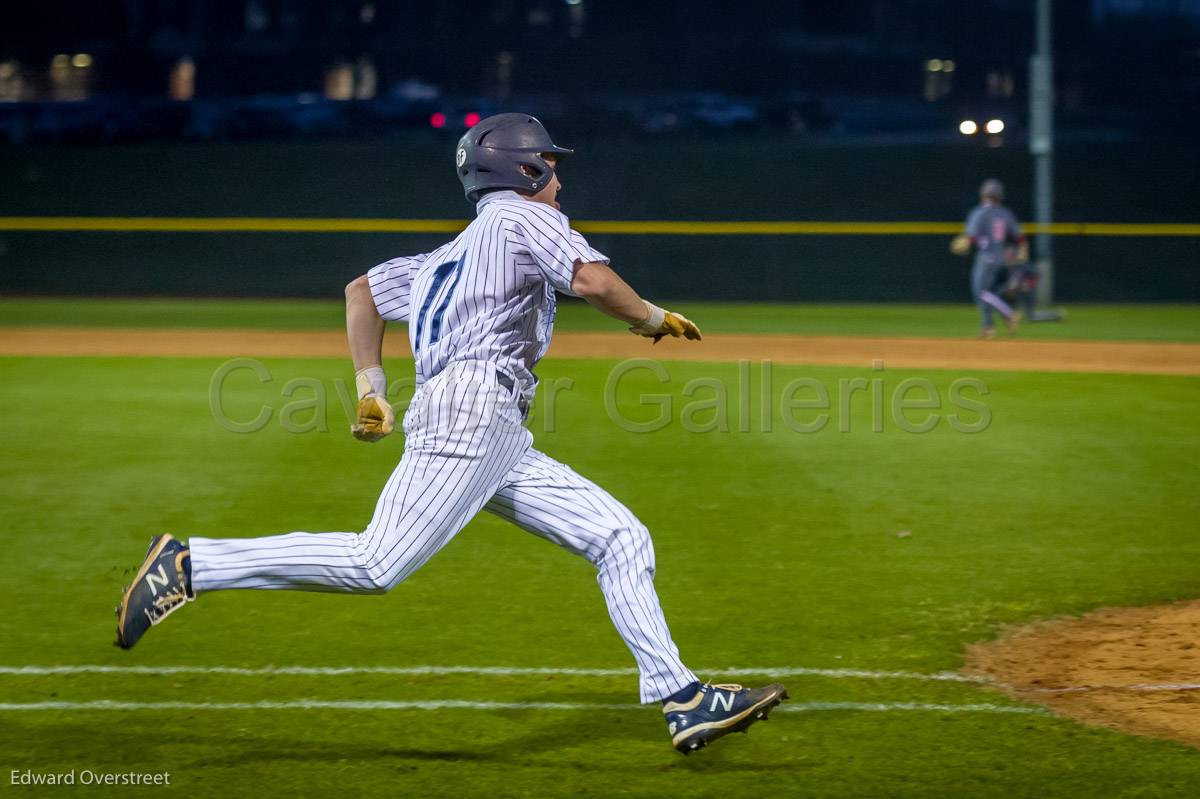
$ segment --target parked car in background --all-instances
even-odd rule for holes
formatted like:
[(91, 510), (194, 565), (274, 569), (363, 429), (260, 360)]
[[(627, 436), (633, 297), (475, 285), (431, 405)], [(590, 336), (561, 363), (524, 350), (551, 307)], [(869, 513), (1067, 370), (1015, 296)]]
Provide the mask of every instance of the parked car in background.
[(648, 133), (663, 133), (677, 131), (710, 131), (751, 130), (758, 126), (760, 119), (757, 103), (751, 99), (733, 97), (716, 92), (684, 92), (651, 99), (639, 126)]
[(828, 132), (834, 126), (834, 119), (820, 98), (810, 93), (802, 92), (787, 92), (772, 96), (764, 102), (762, 109), (764, 123), (775, 129), (796, 135), (812, 134)]

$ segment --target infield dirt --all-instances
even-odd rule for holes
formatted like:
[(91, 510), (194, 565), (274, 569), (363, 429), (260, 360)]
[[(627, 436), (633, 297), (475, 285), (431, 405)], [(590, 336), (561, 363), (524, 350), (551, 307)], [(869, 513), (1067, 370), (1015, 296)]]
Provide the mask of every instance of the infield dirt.
[(1102, 609), (1081, 617), (1049, 621), (1018, 628), (995, 641), (973, 645), (968, 653), (968, 671), (999, 684), (1013, 698), (1040, 704), (1085, 723), (1116, 728), (1139, 735), (1172, 739), (1200, 748), (1200, 600), (1139, 608)]
[[(837, 365), (869, 368), (880, 362), (891, 368), (919, 368), (1027, 371), (1135, 373), (1178, 375), (1200, 375), (1200, 344), (1081, 341), (1030, 341), (1017, 338), (991, 341), (937, 338), (883, 338), (777, 335), (713, 334), (700, 343), (666, 340), (654, 345), (623, 332), (608, 333), (563, 331), (555, 335), (549, 356), (565, 358), (645, 358), (711, 362), (758, 361), (767, 360), (782, 364)], [(21, 356), (301, 357), (348, 357), (345, 334), (339, 331), (311, 330), (44, 327), (0, 328), (0, 355)], [(393, 334), (385, 339), (385, 356), (408, 357), (407, 337)]]

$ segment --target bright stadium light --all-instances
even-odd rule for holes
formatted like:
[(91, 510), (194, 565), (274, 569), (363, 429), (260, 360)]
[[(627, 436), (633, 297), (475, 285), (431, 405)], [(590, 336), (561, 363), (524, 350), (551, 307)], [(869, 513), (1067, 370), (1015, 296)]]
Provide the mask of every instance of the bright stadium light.
[(978, 130), (978, 124), (972, 120), (963, 120), (959, 125), (958, 130), (964, 135), (974, 135)]
[(1004, 131), (1005, 125), (1003, 121), (999, 119), (991, 119), (986, 124), (986, 132), (990, 134), (998, 134)]
[(943, 70), (943, 63), (941, 59), (931, 59), (926, 62), (926, 69), (930, 72), (938, 72)]

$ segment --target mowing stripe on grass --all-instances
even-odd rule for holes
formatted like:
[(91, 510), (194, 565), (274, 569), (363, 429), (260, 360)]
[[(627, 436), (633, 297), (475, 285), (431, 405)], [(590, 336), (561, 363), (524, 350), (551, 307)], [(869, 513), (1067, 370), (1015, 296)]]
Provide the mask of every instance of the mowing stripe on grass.
[[(581, 711), (611, 710), (616, 711), (646, 710), (647, 705), (627, 704), (545, 702), (490, 702), (459, 700), (406, 701), (380, 700), (332, 700), (299, 699), (280, 701), (266, 700), (254, 702), (192, 702), (172, 701), (146, 702), (111, 700), (76, 701), (51, 701), (20, 703), (0, 703), (0, 711), (207, 711), (268, 710), (419, 711), (442, 710), (506, 711), (510, 710)], [(947, 704), (904, 702), (872, 703), (848, 702), (801, 702), (782, 705), (774, 712), (791, 712), (849, 711), (868, 712), (1002, 713), (1044, 715), (1045, 711), (1039, 708), (989, 704)]]
[[(483, 666), (375, 666), (343, 667), (279, 666), (254, 667), (177, 665), (173, 666), (54, 665), (50, 666), (31, 665), (27, 666), (0, 666), (0, 675), (33, 676), (84, 674), (130, 674), (151, 675), (206, 674), (237, 676), (297, 675), (304, 676), (377, 675), (408, 676), (474, 675), (481, 676), (570, 676), (603, 677), (632, 676), (638, 674), (635, 668), (491, 667)], [(776, 667), (754, 668), (698, 669), (699, 673), (734, 677), (757, 676), (772, 678), (815, 676), (842, 679), (891, 679), (967, 683), (986, 683), (987, 679), (949, 672), (931, 673), (798, 667)]]

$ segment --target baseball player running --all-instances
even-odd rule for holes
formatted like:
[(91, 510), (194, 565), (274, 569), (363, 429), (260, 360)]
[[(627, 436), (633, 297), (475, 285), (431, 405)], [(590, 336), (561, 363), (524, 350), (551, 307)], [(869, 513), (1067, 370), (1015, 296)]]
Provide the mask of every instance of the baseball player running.
[(532, 371), (549, 346), (555, 314), (555, 292), (582, 297), (595, 308), (628, 324), (632, 333), (657, 340), (665, 336), (701, 340), (700, 330), (690, 320), (641, 299), (608, 265), (609, 258), (592, 248), (559, 210), (557, 162), (573, 151), (556, 146), (537, 118), (509, 112), (483, 120), (464, 134), (456, 149), (456, 174), (478, 215), (458, 237), (430, 253), (387, 260), (346, 287), (347, 330), (359, 398), (353, 436), (372, 443), (390, 434), (395, 426), (380, 352), (387, 321), (405, 321), (415, 361), (417, 388), (403, 421), (404, 453), (377, 502), (372, 520), (363, 532), (293, 533), (262, 538), (191, 538), (187, 545), (169, 535), (157, 536), (118, 607), (117, 645), (128, 650), (155, 624), (204, 593), (226, 589), (281, 589), (377, 594), (389, 591), (422, 566), (481, 510), (486, 510), (593, 562), (611, 619), (638, 664), (642, 702), (661, 702), (674, 747), (685, 755), (728, 733), (745, 730), (788, 696), (782, 684), (751, 690), (738, 685), (701, 683), (683, 662), (669, 632), (654, 586), (655, 560), (649, 532), (633, 513), (600, 487), (532, 447), (532, 436), (523, 423), (538, 380)]
[(971, 210), (966, 220), (964, 233), (958, 235), (951, 241), (951, 251), (958, 255), (966, 255), (975, 249), (975, 258), (971, 275), (971, 295), (980, 309), (981, 319), (980, 338), (993, 339), (996, 335), (992, 320), (993, 311), (999, 312), (1005, 319), (1010, 332), (1016, 332), (1021, 316), (999, 295), (1007, 281), (1009, 264), (1028, 262), (1028, 244), (1013, 213), (1002, 204), (1004, 197), (1003, 185), (998, 180), (988, 179), (980, 186), (980, 204)]

